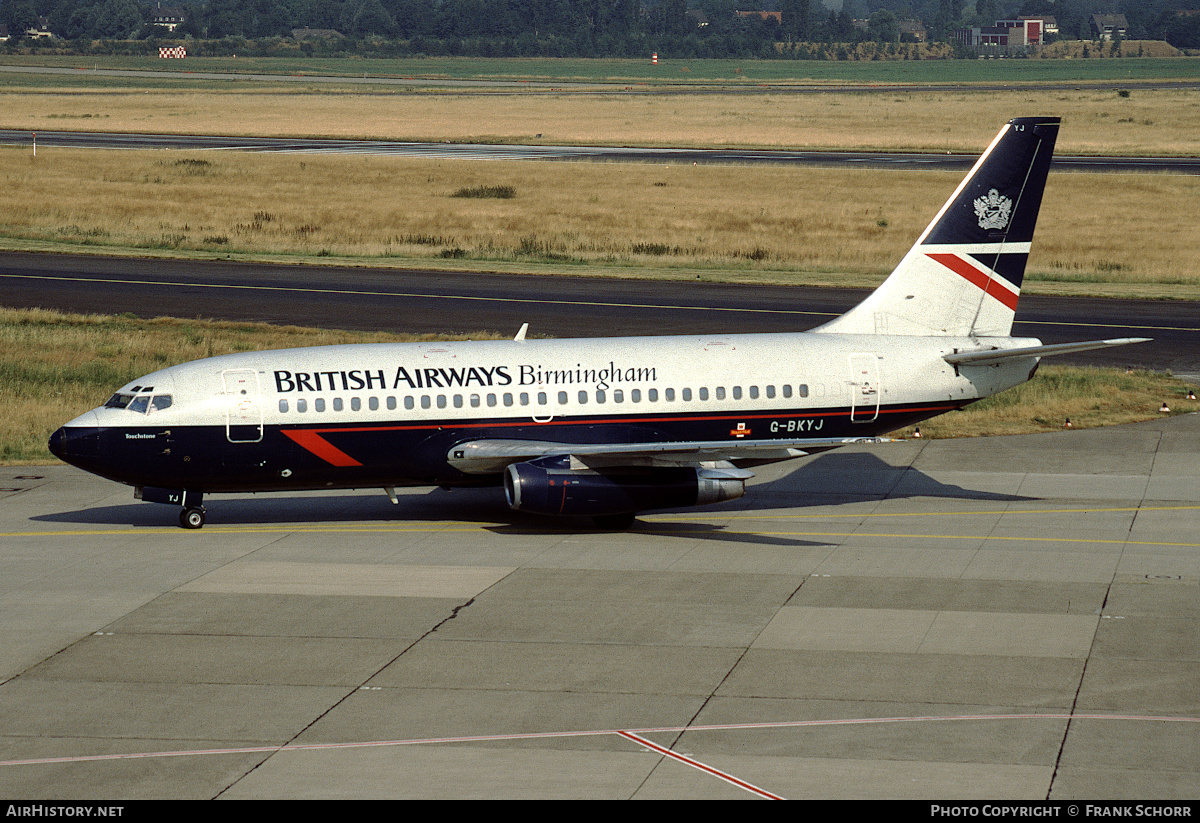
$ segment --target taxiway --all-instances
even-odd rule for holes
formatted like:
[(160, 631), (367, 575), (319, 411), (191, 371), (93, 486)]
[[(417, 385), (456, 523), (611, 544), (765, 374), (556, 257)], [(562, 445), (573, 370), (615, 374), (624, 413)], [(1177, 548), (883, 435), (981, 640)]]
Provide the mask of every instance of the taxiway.
[(725, 507), (644, 515), (628, 533), (604, 533), (515, 515), (494, 491), (409, 490), (394, 507), (381, 492), (213, 497), (203, 531), (175, 529), (173, 509), (132, 501), (130, 490), (64, 467), (0, 468), (0, 611), (8, 640), (0, 648), (0, 794), (45, 799), (430, 797), (1103, 799), (1194, 798), (1200, 767), (1200, 414), (1107, 429), (957, 441), (915, 441), (842, 450), (765, 468), (745, 498)]

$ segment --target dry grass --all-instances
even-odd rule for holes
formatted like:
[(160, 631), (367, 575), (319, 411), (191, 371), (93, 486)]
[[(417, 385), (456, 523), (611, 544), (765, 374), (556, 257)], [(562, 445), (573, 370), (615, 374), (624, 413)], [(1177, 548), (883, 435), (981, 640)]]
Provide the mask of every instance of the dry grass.
[(83, 84), (48, 90), (8, 78), (0, 100), (0, 127), (33, 131), (55, 129), (277, 136), (298, 135), (405, 140), (489, 141), (591, 144), (882, 149), (979, 152), (1006, 120), (1023, 115), (1062, 115), (1064, 119), (1059, 152), (1117, 154), (1200, 154), (1200, 90), (1153, 90), (1130, 85), (1131, 94), (1123, 99), (1114, 91), (1083, 87), (1069, 91), (1025, 87), (1001, 91), (926, 91), (899, 88), (895, 93), (872, 93), (557, 94), (489, 95), (338, 91), (323, 87), (283, 89), (266, 84), (247, 91), (94, 88)]
[[(333, 331), (263, 324), (63, 314), (43, 309), (0, 309), (0, 396), (5, 397), (5, 413), (0, 423), (0, 463), (49, 462), (46, 443), (54, 428), (103, 402), (117, 388), (135, 378), (172, 364), (231, 352), (344, 343), (433, 339), (428, 336)], [(1079, 427), (1107, 425), (1155, 417), (1161, 400), (1169, 400), (1175, 412), (1197, 410), (1197, 403), (1182, 400), (1187, 388), (1181, 381), (1148, 373), (1124, 374), (1111, 370), (1045, 367), (1032, 382), (959, 412), (921, 425), (924, 436), (949, 437), (1020, 433), (1058, 428), (1067, 416)]]
[[(14, 247), (41, 241), (46, 248), (147, 249), (169, 254), (197, 251), (227, 254), (317, 256), (419, 263), (423, 260), (538, 262), (731, 271), (786, 282), (870, 285), (894, 266), (959, 180), (956, 172), (894, 171), (882, 178), (877, 171), (765, 166), (700, 166), (428, 160), (415, 158), (42, 149), (35, 160), (17, 148), (0, 149), (0, 245)], [(1161, 174), (1121, 175), (1055, 174), (1050, 179), (1030, 273), (1042, 290), (1108, 282), (1135, 291), (1149, 284), (1167, 284), (1184, 296), (1200, 294), (1200, 227), (1184, 204), (1200, 202), (1200, 180), (1193, 176)], [(458, 190), (511, 186), (510, 199), (454, 197)]]
[[(922, 436), (938, 438), (1019, 434), (1063, 429), (1068, 419), (1072, 428), (1087, 428), (1136, 422), (1166, 415), (1158, 411), (1165, 401), (1173, 414), (1192, 413), (1200, 410), (1200, 402), (1185, 399), (1190, 385), (1182, 381), (1152, 372), (1043, 365), (1033, 380), (956, 412), (919, 424)], [(911, 436), (912, 428), (902, 433)]]

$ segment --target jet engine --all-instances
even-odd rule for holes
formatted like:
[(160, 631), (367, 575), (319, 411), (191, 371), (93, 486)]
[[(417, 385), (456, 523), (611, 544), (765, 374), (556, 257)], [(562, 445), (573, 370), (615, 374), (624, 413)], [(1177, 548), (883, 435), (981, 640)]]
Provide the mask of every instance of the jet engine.
[(601, 518), (613, 515), (625, 515), (644, 510), (704, 505), (739, 498), (745, 493), (744, 482), (752, 473), (733, 468), (661, 467), (618, 467), (598, 469), (573, 467), (571, 456), (557, 455), (509, 465), (503, 478), (509, 507), (519, 511), (549, 515), (580, 515)]

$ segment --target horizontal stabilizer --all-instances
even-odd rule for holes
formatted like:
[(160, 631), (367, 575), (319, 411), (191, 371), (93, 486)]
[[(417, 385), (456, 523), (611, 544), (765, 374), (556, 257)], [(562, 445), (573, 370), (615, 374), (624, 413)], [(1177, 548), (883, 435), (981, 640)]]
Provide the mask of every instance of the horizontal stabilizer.
[(1043, 357), (1124, 345), (1143, 342), (1148, 342), (1152, 338), (1118, 338), (1112, 339), (1070, 343), (1045, 345), (1012, 349), (992, 349), (949, 354), (944, 356), (944, 360), (955, 365), (981, 365), (995, 363), (1016, 358)]

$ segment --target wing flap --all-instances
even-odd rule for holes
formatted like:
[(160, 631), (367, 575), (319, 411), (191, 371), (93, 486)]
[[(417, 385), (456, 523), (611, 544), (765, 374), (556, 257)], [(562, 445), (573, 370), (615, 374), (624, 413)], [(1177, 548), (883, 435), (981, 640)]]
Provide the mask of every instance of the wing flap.
[(602, 443), (576, 444), (553, 441), (486, 439), (466, 442), (454, 446), (447, 455), (447, 461), (453, 468), (468, 474), (498, 474), (509, 464), (554, 455), (569, 455), (573, 461), (592, 469), (622, 466), (672, 466), (687, 465), (716, 467), (729, 471), (717, 464), (731, 465), (736, 460), (776, 461), (789, 459), (854, 443), (889, 442), (880, 438), (817, 438), (789, 441), (708, 441), (606, 444)]

